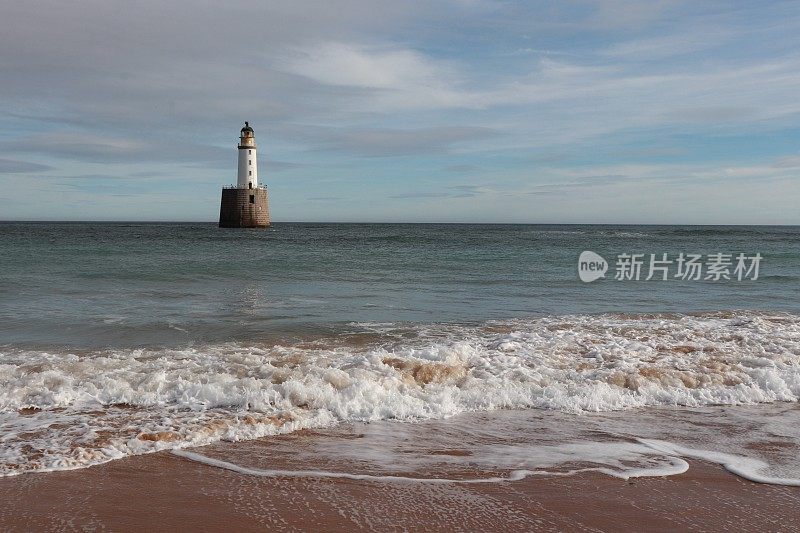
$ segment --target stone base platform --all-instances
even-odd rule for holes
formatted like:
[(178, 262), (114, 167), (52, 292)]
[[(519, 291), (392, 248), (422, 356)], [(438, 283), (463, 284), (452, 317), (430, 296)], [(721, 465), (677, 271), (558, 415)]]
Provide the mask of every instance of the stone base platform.
[(220, 210), (219, 227), (230, 228), (267, 228), (270, 224), (267, 189), (261, 187), (252, 189), (226, 188), (222, 189), (221, 206)]

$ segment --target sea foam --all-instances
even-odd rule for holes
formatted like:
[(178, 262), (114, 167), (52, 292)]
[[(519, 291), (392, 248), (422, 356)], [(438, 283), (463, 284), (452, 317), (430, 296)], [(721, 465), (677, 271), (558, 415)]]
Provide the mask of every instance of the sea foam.
[(163, 349), (108, 350), (80, 353), (3, 348), (0, 354), (0, 475), (83, 467), (135, 454), (202, 445), (222, 440), (241, 440), (354, 421), (438, 419), (470, 411), (536, 408), (571, 413), (620, 411), (661, 406), (743, 405), (784, 401), (795, 403), (800, 395), (800, 316), (743, 312), (698, 315), (589, 315), (546, 317), (465, 325), (352, 324), (327, 338), (277, 345), (226, 343)]
[[(551, 446), (534, 445), (530, 444), (513, 446), (513, 461), (509, 460), (508, 454), (490, 453), (483, 457), (469, 456), (470, 464), (494, 468), (514, 468), (505, 475), (464, 478), (449, 478), (312, 470), (265, 469), (250, 467), (184, 450), (173, 450), (173, 454), (195, 462), (256, 477), (275, 477), (334, 478), (384, 482), (450, 484), (496, 483), (521, 480), (529, 476), (569, 476), (582, 473), (595, 472), (626, 480), (643, 477), (664, 477), (682, 474), (691, 468), (685, 458), (702, 460), (722, 465), (733, 474), (753, 482), (768, 484), (800, 487), (800, 478), (770, 476), (762, 473), (770, 467), (766, 462), (750, 457), (715, 451), (692, 448), (665, 441), (644, 439), (638, 439), (639, 443), (621, 442), (595, 442), (567, 443)], [(567, 468), (569, 464), (582, 463), (593, 465), (579, 468)]]

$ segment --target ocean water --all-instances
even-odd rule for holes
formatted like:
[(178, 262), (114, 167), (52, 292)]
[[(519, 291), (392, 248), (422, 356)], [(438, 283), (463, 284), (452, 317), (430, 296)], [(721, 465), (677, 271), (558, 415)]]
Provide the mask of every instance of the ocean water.
[[(676, 474), (686, 469), (685, 457), (716, 461), (755, 481), (800, 484), (798, 398), (800, 394), (800, 227), (776, 227), (332, 224), (277, 224), (268, 230), (222, 230), (211, 224), (106, 224), (2, 223), (0, 235), (0, 475), (85, 467), (136, 454), (267, 437), (307, 428), (329, 428), (368, 422), (379, 428), (399, 422), (444, 428), (465, 416), (489, 416), (494, 441), (469, 455), (492, 462), (506, 480), (578, 462), (618, 477)], [(676, 259), (679, 253), (761, 255), (758, 279), (737, 280), (731, 264), (729, 280), (681, 280), (670, 271), (668, 280), (645, 280), (649, 253)], [(586, 284), (578, 278), (578, 257), (586, 249), (602, 255), (612, 266), (605, 278)], [(646, 254), (641, 280), (615, 280), (613, 270), (618, 254)], [(259, 476), (271, 471), (233, 464), (217, 456), (213, 465)], [(601, 423), (606, 433), (601, 445), (581, 433), (580, 428)], [(189, 459), (204, 460), (200, 448), (180, 453)], [(741, 427), (751, 427), (737, 439), (730, 438)]]

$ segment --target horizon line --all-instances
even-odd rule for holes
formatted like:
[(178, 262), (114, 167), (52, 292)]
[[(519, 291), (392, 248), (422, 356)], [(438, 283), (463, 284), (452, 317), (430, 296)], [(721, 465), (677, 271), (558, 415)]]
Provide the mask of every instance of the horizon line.
[[(567, 225), (584, 226), (690, 226), (711, 227), (715, 226), (752, 227), (800, 227), (800, 224), (748, 223), (665, 223), (605, 222), (451, 222), (424, 221), (420, 222), (376, 221), (275, 221), (270, 224), (357, 224), (370, 225), (385, 224), (408, 225), (542, 225), (563, 226)], [(102, 224), (219, 224), (215, 221), (169, 220), (105, 220), (0, 220), (0, 224), (87, 224), (91, 223)]]

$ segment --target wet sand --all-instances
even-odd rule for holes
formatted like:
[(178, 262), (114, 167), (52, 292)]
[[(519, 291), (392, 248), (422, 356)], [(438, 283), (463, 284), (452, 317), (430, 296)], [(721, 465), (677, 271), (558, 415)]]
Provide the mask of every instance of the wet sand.
[(717, 465), (691, 460), (689, 472), (676, 476), (625, 481), (595, 473), (585, 473), (567, 477), (531, 477), (520, 481), (472, 485), (451, 485), (315, 478), (263, 478), (246, 476), (165, 453), (133, 457), (86, 469), (0, 478), (0, 531), (60, 530), (163, 531), (189, 530), (212, 531), (317, 530), (471, 530), (610, 531), (628, 529), (656, 531), (681, 530), (791, 530), (800, 521), (800, 489), (752, 483), (736, 477)]

